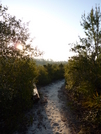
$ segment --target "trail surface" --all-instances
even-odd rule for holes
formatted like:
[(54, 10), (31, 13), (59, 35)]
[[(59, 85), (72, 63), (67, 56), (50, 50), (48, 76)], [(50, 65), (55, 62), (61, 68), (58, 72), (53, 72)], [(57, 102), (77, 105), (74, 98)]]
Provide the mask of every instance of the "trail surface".
[[(40, 88), (40, 91), (43, 96), (43, 100), (34, 106), (32, 112), (33, 110), (33, 121), (32, 125), (28, 128), (27, 134), (72, 134), (72, 132), (68, 124), (68, 116), (70, 115), (67, 115), (67, 119), (64, 111), (66, 110), (65, 108), (65, 104), (63, 100), (59, 98), (63, 97), (61, 94), (60, 90), (62, 85), (64, 84), (64, 80), (63, 80), (51, 84), (47, 86)], [(71, 112), (69, 111), (68, 111), (69, 113)]]
[(70, 106), (67, 106), (68, 99), (67, 98), (67, 94), (66, 96), (64, 85), (65, 81), (63, 80), (59, 81), (58, 81), (47, 86), (42, 87), (39, 89), (38, 89), (41, 95), (40, 94), (41, 98), (40, 101), (38, 103), (34, 104), (33, 108), (27, 113), (26, 114), (23, 123), (20, 128), (18, 132), (17, 130), (14, 134), (78, 134), (78, 122), (74, 115), (71, 111), (69, 107)]

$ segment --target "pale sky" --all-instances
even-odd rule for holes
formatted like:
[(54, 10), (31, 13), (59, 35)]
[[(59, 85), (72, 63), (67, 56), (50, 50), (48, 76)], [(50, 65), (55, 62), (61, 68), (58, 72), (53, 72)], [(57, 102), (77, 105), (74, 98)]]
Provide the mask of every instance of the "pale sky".
[(5, 6), (7, 5), (9, 10), (8, 11), (11, 15), (15, 15), (18, 19), (22, 19), (24, 23), (30, 21), (29, 27), (29, 31), (30, 31), (32, 37), (36, 37), (35, 38), (33, 41), (33, 46), (37, 46), (41, 51), (44, 51), (44, 56), (43, 54), (42, 58), (55, 60), (57, 61), (64, 60), (68, 60), (68, 56), (69, 57), (73, 54), (68, 50), (70, 50), (70, 46), (67, 44), (71, 43), (75, 43), (78, 39), (79, 34), (82, 38), (84, 35), (83, 30), (81, 26), (80, 27), (81, 16), (84, 12), (87, 14), (90, 12), (91, 8), (96, 6), (96, 4), (101, 6), (101, 0), (1, 0), (1, 3)]

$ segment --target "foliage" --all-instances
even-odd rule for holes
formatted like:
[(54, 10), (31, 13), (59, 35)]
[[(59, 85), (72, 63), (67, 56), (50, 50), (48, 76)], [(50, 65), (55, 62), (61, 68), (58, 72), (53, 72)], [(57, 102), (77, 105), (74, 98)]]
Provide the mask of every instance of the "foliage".
[[(35, 63), (31, 57), (32, 54), (36, 55), (36, 52), (34, 48), (32, 48), (30, 44), (27, 44), (27, 41), (31, 39), (30, 38), (26, 25), (22, 24), (22, 20), (17, 20), (15, 16), (10, 16), (12, 15), (7, 14), (7, 7), (2, 7), (4, 6), (0, 5), (0, 131), (3, 130), (0, 133), (7, 133), (8, 129), (12, 134), (11, 129), (14, 129), (14, 125), (16, 126), (15, 122), (17, 121), (18, 116), (20, 116), (25, 110), (29, 109), (32, 105), (31, 97), (32, 97), (33, 86), (33, 82), (36, 82), (37, 74), (38, 76), (37, 68)], [(17, 45), (18, 45), (21, 44), (23, 48), (22, 50), (17, 49)]]
[(4, 121), (4, 124), (9, 126), (6, 121), (9, 119), (10, 119), (14, 116), (12, 115), (18, 116), (19, 114), (27, 109), (31, 108), (32, 104), (31, 97), (32, 97), (33, 89), (33, 82), (35, 82), (38, 74), (36, 66), (32, 59), (28, 59), (30, 58), (23, 60), (25, 59), (12, 58), (8, 58), (8, 60), (3, 59), (5, 58), (0, 58), (0, 110), (0, 119)]
[(38, 67), (39, 77), (38, 75), (38, 80), (37, 84), (40, 85), (42, 85), (49, 84), (51, 80), (50, 80), (47, 70), (44, 66), (38, 66), (37, 69)]
[[(18, 21), (15, 16), (11, 16), (11, 15), (7, 13), (8, 8), (6, 7), (2, 7), (4, 6), (0, 5), (0, 56), (9, 57), (16, 57), (18, 56), (20, 58), (25, 57), (23, 58), (30, 56), (37, 56), (42, 54), (43, 53), (38, 50), (36, 49), (38, 48), (33, 48), (30, 43), (32, 42), (32, 39), (30, 39), (30, 35), (28, 31), (28, 22), (27, 24), (23, 23), (22, 22), (20, 19)], [(21, 44), (19, 45), (21, 45), (23, 49), (20, 52), (19, 49), (17, 49), (17, 45)]]
[(100, 47), (101, 39), (101, 30), (100, 26), (101, 22), (101, 17), (100, 8), (98, 7), (96, 7), (94, 12), (94, 9), (91, 9), (90, 13), (89, 13), (86, 18), (85, 13), (82, 17), (82, 21), (81, 26), (83, 26), (84, 31), (86, 35), (86, 37), (84, 38), (80, 38), (79, 36), (80, 42), (75, 44), (74, 43), (74, 47), (72, 47), (72, 51), (76, 52), (77, 55), (73, 57), (72, 56), (65, 67), (65, 73), (66, 87), (72, 96), (72, 101), (78, 105), (81, 105), (81, 108), (88, 110), (88, 111), (84, 120), (88, 121), (87, 122), (97, 126), (101, 125), (101, 102), (100, 104), (101, 98), (101, 54), (101, 45)]
[(64, 65), (62, 64), (57, 64), (53, 63), (55, 64), (49, 64), (41, 66), (36, 67), (38, 68), (39, 75), (38, 77), (38, 81), (37, 84), (40, 85), (45, 85), (51, 83), (51, 82), (57, 80), (65, 78), (64, 77)]
[(98, 56), (100, 55), (101, 51), (100, 45), (101, 41), (101, 18), (100, 7), (96, 7), (95, 10), (95, 12), (93, 8), (92, 8), (90, 12), (86, 17), (85, 13), (83, 16), (82, 14), (82, 19), (81, 26), (83, 27), (85, 34), (86, 38), (80, 38), (79, 36), (80, 42), (80, 43), (75, 44), (73, 48), (71, 49), (76, 52), (80, 55), (81, 55), (91, 58), (95, 61)]

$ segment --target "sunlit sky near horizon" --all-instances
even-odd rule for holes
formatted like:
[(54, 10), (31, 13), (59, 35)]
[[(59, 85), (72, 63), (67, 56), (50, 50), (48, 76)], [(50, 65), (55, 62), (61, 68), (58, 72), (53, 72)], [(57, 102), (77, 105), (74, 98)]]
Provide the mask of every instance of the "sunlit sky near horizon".
[(2, 0), (0, 1), (4, 6), (8, 5), (8, 11), (11, 15), (15, 15), (18, 19), (22, 19), (24, 23), (25, 22), (29, 22), (30, 20), (29, 28), (30, 34), (31, 32), (31, 37), (36, 37), (33, 41), (33, 46), (37, 46), (41, 51), (44, 51), (44, 56), (43, 54), (42, 58), (55, 60), (57, 61), (64, 60), (68, 60), (68, 58), (73, 54), (69, 51), (71, 47), (67, 44), (71, 43), (75, 43), (78, 39), (79, 34), (82, 38), (84, 35), (83, 30), (81, 26), (80, 27), (81, 16), (84, 12), (88, 14), (93, 6), (94, 9), (96, 5), (100, 6), (101, 8), (101, 0)]

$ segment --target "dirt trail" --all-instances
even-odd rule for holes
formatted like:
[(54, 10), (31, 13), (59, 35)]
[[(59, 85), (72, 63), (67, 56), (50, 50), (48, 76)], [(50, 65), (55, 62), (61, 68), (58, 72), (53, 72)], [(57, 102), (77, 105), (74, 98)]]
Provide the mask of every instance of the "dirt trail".
[[(61, 96), (61, 90), (60, 92), (61, 87), (64, 83), (64, 80), (63, 80), (51, 84), (40, 89), (41, 94), (43, 94), (43, 100), (40, 101), (38, 105), (37, 103), (33, 108), (33, 121), (32, 125), (28, 128), (27, 134), (73, 134), (75, 133), (73, 129), (71, 130), (70, 124), (69, 126), (70, 121), (68, 121), (68, 118), (70, 118), (70, 112), (68, 108), (67, 110), (64, 102), (62, 98), (65, 96)], [(66, 115), (64, 111), (65, 111), (68, 110), (69, 115)]]

